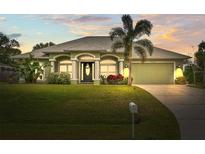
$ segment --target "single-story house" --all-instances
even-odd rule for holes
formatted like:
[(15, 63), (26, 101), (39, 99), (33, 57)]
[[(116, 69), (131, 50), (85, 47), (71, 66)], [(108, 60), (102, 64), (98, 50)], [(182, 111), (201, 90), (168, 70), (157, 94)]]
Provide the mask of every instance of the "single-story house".
[[(123, 48), (118, 50), (114, 54), (111, 49), (112, 42), (109, 36), (88, 36), (66, 42), (45, 48), (32, 51), (30, 53), (34, 55), (34, 58), (37, 58), (41, 63), (50, 62), (51, 66), (45, 68), (42, 80), (46, 79), (50, 72), (66, 72), (70, 73), (71, 77), (71, 84), (85, 83), (89, 83), (100, 84), (100, 75), (104, 75), (107, 76), (111, 74), (124, 74), (124, 70), (127, 65), (124, 56), (123, 52)], [(133, 78), (133, 84), (173, 84), (175, 81), (175, 71), (178, 66), (182, 66), (185, 61), (191, 57), (181, 54), (167, 50), (156, 47), (154, 49), (152, 56), (148, 55), (144, 63), (142, 63), (141, 59), (133, 50), (132, 59), (132, 70), (131, 74)], [(17, 55), (12, 58), (18, 59), (22, 59), (29, 56), (29, 52), (24, 54)]]

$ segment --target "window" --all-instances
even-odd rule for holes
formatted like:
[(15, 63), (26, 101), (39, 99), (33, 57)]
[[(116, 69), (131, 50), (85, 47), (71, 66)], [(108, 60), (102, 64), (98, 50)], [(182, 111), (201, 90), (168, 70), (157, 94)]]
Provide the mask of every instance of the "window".
[(68, 60), (62, 60), (64, 61), (60, 61), (59, 66), (59, 71), (62, 72), (69, 73), (71, 78), (72, 78), (72, 62)]
[(107, 78), (107, 76), (112, 74), (113, 75), (117, 74), (117, 72), (116, 61), (112, 60), (104, 60), (100, 62), (100, 74), (106, 76)]

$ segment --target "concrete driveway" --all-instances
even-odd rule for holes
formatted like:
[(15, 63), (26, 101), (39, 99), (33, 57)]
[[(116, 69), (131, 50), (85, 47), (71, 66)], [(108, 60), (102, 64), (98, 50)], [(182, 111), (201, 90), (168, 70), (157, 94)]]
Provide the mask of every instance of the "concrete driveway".
[(149, 92), (153, 95), (171, 110), (175, 115), (177, 119), (180, 126), (181, 134), (181, 138), (184, 139), (205, 139), (205, 90), (203, 89), (199, 89), (190, 87), (183, 85), (137, 85), (137, 86), (142, 88)]

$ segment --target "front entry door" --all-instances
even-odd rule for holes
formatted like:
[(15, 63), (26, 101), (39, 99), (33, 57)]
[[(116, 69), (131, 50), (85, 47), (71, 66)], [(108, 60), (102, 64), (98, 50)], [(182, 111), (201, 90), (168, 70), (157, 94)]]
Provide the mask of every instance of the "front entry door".
[(92, 78), (93, 70), (93, 63), (91, 62), (82, 62), (81, 65), (81, 82), (93, 82)]

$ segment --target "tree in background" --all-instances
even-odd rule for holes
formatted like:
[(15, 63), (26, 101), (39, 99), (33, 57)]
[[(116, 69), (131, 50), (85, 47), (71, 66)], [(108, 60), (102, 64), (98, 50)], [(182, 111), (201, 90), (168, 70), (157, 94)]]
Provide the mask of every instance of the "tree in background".
[(198, 46), (198, 50), (195, 54), (197, 65), (202, 69), (204, 69), (205, 64), (204, 66), (205, 52), (205, 41), (202, 41)]
[(37, 79), (43, 74), (43, 68), (47, 66), (48, 66), (48, 64), (40, 65), (39, 61), (33, 58), (33, 55), (29, 54), (29, 57), (24, 59), (21, 62), (20, 60), (16, 66), (17, 70), (19, 73), (20, 77), (23, 77), (24, 78), (26, 83), (36, 83)]
[(0, 63), (11, 65), (13, 64), (13, 59), (12, 61), (11, 56), (18, 55), (16, 54), (21, 54), (21, 50), (17, 48), (21, 47), (20, 46), (18, 41), (14, 39), (10, 39), (9, 37), (4, 34), (0, 32)]
[(131, 68), (131, 64), (132, 52), (132, 48), (142, 59), (143, 62), (146, 58), (147, 52), (151, 55), (153, 51), (153, 45), (151, 41), (147, 39), (140, 39), (141, 37), (145, 35), (149, 36), (151, 34), (151, 30), (153, 26), (150, 21), (146, 20), (139, 20), (134, 27), (133, 22), (133, 21), (130, 15), (123, 15), (121, 19), (122, 19), (123, 26), (122, 28), (120, 27), (112, 28), (112, 29), (110, 33), (111, 40), (115, 41), (112, 44), (113, 52), (115, 52), (115, 50), (120, 48), (124, 48), (124, 55), (126, 59), (127, 60), (128, 60), (129, 75), (128, 80), (128, 85), (132, 85)]
[(197, 65), (204, 71), (203, 74), (203, 84), (205, 88), (205, 41), (202, 41), (198, 46), (198, 50), (195, 54)]
[(33, 45), (33, 50), (41, 49), (47, 47), (55, 45), (56, 44), (52, 42), (49, 42), (45, 43), (39, 43), (34, 46)]

